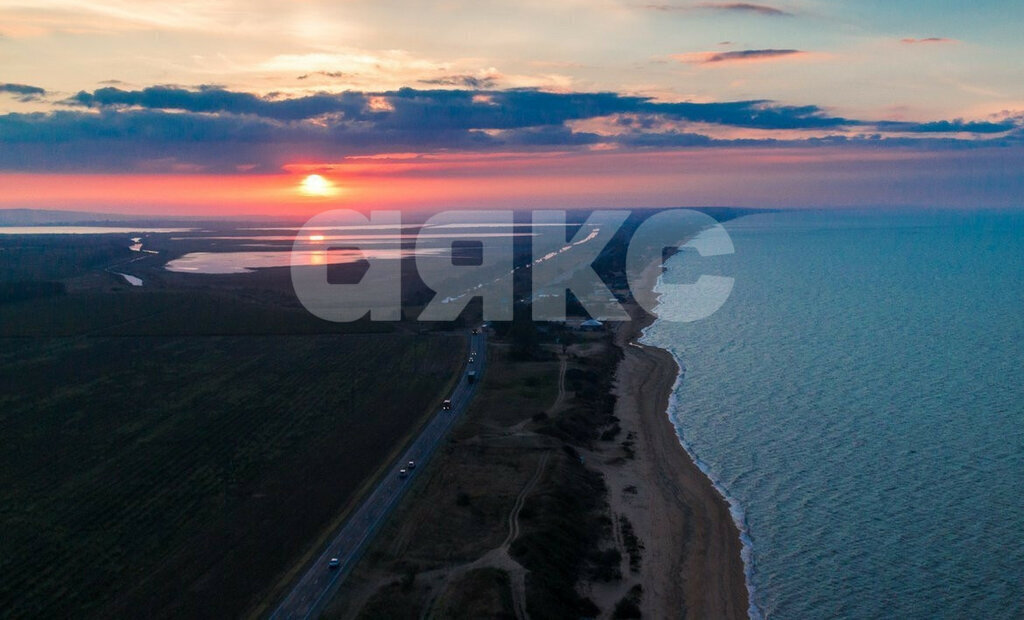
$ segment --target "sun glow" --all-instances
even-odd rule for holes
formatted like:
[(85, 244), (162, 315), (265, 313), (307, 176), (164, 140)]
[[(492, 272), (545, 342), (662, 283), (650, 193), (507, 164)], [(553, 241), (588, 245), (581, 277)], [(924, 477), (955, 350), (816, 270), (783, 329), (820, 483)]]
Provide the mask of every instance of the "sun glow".
[(339, 191), (332, 181), (318, 174), (310, 174), (303, 179), (299, 186), (299, 192), (305, 196), (316, 197), (326, 197), (336, 195)]

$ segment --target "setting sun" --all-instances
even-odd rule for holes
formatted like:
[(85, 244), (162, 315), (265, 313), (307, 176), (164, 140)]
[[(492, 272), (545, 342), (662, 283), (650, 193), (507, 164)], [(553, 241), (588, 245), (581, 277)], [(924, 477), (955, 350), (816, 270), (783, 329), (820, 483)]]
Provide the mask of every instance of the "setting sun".
[(310, 174), (304, 178), (300, 184), (299, 189), (300, 193), (306, 196), (317, 197), (324, 197), (336, 195), (338, 190), (332, 181), (318, 174)]

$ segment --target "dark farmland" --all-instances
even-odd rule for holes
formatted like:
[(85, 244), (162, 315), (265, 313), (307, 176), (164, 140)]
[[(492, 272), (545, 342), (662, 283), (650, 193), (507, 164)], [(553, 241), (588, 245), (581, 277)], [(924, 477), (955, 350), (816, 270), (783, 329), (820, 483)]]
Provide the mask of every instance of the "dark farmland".
[[(150, 609), (158, 615), (238, 615), (257, 601), (252, 596), (270, 587), (282, 569), (297, 559), (353, 495), (417, 425), (461, 359), (459, 343), (440, 336), (314, 336), (37, 339), (5, 342), (2, 358), (4, 389), (0, 401), (0, 517), (2, 521), (0, 606), (13, 614), (65, 615), (75, 611), (136, 616)], [(379, 381), (377, 377), (401, 377), (402, 381)]]
[(185, 288), (170, 283), (134, 290), (103, 269), (124, 256), (96, 237), (67, 243), (89, 252), (77, 263), (71, 248), (55, 270), (48, 238), (37, 262), (23, 254), (4, 265), (2, 281), (57, 281), (66, 292), (28, 299), (0, 299), (0, 576), (0, 610), (13, 617), (235, 617), (252, 612), (269, 598), (281, 579), (382, 470), (442, 398), (464, 359), (464, 335), (417, 333), (380, 324), (331, 325), (315, 319), (281, 296), (271, 277), (249, 274)]

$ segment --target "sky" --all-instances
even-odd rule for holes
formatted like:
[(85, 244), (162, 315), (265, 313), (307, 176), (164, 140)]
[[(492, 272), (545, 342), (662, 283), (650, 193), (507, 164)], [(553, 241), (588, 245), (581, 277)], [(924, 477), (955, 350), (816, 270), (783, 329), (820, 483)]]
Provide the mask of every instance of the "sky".
[(678, 0), (419, 1), (367, 0), (213, 0), (170, 3), (144, 0), (0, 0), (0, 208), (40, 208), (182, 215), (310, 215), (326, 209), (567, 208), (666, 206), (832, 207), (1021, 207), (1024, 181), (1024, 3), (1006, 0), (957, 3), (935, 0), (771, 0), (751, 3)]

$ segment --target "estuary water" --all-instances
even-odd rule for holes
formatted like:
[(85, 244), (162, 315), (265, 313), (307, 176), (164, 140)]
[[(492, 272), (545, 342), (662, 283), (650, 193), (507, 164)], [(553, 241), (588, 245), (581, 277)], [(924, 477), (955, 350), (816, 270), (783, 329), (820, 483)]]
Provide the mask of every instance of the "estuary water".
[[(665, 283), (690, 283), (703, 273), (736, 279), (729, 302), (709, 318), (693, 323), (654, 322), (643, 341), (670, 350), (684, 367), (669, 412), (684, 445), (732, 502), (748, 545), (748, 581), (753, 591), (753, 616), (776, 618), (1024, 618), (1024, 316), (1024, 215), (998, 212), (788, 212), (744, 217), (725, 224), (735, 244), (735, 255), (702, 259), (683, 252), (668, 261)], [(662, 304), (681, 303), (665, 295)]]

